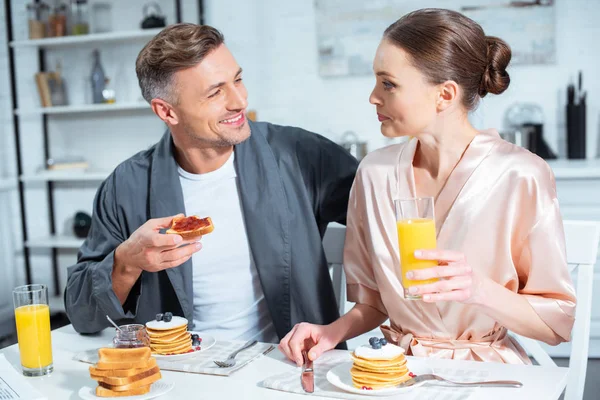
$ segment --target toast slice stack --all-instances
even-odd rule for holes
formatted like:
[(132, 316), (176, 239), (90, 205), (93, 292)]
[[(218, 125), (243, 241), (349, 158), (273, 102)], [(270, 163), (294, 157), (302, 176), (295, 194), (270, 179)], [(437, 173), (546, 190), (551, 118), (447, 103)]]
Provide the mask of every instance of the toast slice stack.
[(97, 363), (89, 368), (91, 378), (98, 382), (96, 389), (96, 395), (100, 397), (120, 397), (144, 394), (149, 392), (151, 384), (162, 378), (159, 367), (157, 366), (155, 358), (151, 357), (151, 351), (149, 347), (141, 347), (139, 348), (102, 348), (98, 350), (99, 359)]

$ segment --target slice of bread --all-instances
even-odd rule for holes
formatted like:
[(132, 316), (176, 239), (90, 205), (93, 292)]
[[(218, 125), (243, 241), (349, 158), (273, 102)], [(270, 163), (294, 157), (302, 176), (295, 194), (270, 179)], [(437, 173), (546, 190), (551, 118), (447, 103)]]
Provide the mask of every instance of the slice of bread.
[(146, 386), (150, 385), (162, 378), (160, 371), (159, 371), (151, 375), (147, 376), (143, 378), (123, 385), (112, 385), (101, 382), (99, 382), (99, 386), (114, 391), (119, 392), (126, 391)]
[[(195, 216), (190, 216), (186, 217), (177, 217), (173, 219), (171, 226), (166, 232), (168, 234), (177, 234), (185, 239), (189, 239), (202, 236), (210, 233), (214, 230), (214, 226), (210, 217), (202, 218)], [(191, 228), (187, 227), (191, 225)]]
[(130, 369), (149, 368), (151, 361), (151, 349), (148, 347), (141, 347), (139, 348), (100, 348), (98, 351), (99, 359), (95, 366), (96, 369), (103, 370), (109, 369), (113, 370), (126, 369)]
[(158, 366), (145, 370), (137, 374), (126, 377), (102, 376), (98, 376), (91, 374), (91, 378), (97, 381), (108, 385), (119, 386), (130, 384), (134, 382), (139, 381), (150, 376), (160, 372), (159, 366)]
[(153, 368), (157, 366), (156, 359), (152, 357), (147, 363), (147, 366), (143, 368), (116, 369), (99, 369), (94, 366), (89, 367), (90, 376), (103, 377), (128, 377), (136, 375)]
[(115, 391), (99, 386), (96, 387), (96, 396), (101, 397), (121, 397), (139, 395), (145, 394), (149, 392), (151, 387), (149, 384), (145, 386), (139, 387), (134, 389), (123, 391)]
[(104, 362), (98, 361), (96, 364), (96, 368), (100, 370), (113, 370), (136, 369), (145, 369), (149, 368), (152, 362), (148, 359), (149, 360), (129, 361), (108, 362)]
[(148, 360), (151, 356), (150, 350), (148, 347), (128, 348), (110, 348), (106, 347), (98, 349), (99, 361), (106, 362), (116, 362), (131, 361)]
[(102, 348), (98, 350), (99, 359), (97, 363), (89, 368), (91, 378), (97, 381), (96, 395), (99, 397), (118, 397), (139, 395), (147, 393), (150, 391), (151, 384), (161, 379), (161, 373), (155, 358), (151, 356), (151, 350), (148, 346), (138, 348)]

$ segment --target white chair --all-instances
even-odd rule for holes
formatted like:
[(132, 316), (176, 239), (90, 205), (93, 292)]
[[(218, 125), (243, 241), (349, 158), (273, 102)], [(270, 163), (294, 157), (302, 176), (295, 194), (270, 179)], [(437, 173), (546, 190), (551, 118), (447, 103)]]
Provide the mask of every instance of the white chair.
[[(354, 303), (348, 303), (346, 295), (346, 280), (343, 268), (343, 253), (346, 231), (346, 227), (336, 223), (329, 225), (324, 238), (323, 243), (329, 267), (334, 288), (335, 295), (340, 315), (345, 314), (352, 307)], [(347, 341), (348, 349), (352, 350), (363, 344), (368, 343), (368, 338), (375, 336), (381, 338), (382, 334), (379, 328), (375, 329)], [(389, 325), (389, 321), (384, 323)]]
[(323, 244), (327, 261), (329, 266), (336, 299), (340, 315), (342, 315), (346, 312), (345, 308), (346, 302), (346, 283), (345, 276), (343, 272), (343, 251), (345, 239), (346, 227), (340, 224), (335, 223), (329, 225), (323, 240)]
[[(600, 240), (600, 222), (590, 221), (564, 221), (567, 256), (567, 260), (571, 273), (577, 268), (577, 301), (576, 318), (572, 333), (571, 347), (569, 359), (569, 375), (565, 391), (564, 400), (581, 400), (583, 397), (588, 359), (589, 344), (594, 273), (594, 266), (597, 259)], [(520, 336), (515, 335), (526, 351), (542, 366), (557, 366), (538, 341)]]
[[(569, 376), (565, 392), (564, 400), (579, 400), (583, 398), (587, 367), (591, 318), (592, 296), (594, 266), (597, 259), (600, 240), (600, 222), (590, 221), (572, 221), (566, 220), (564, 224), (566, 241), (567, 259), (571, 273), (577, 268), (577, 302), (576, 319), (572, 333), (571, 349), (569, 359)], [(345, 312), (346, 298), (345, 288), (346, 284), (342, 266), (343, 260), (343, 249), (345, 237), (345, 227), (337, 224), (329, 228), (323, 241), (328, 262), (332, 270), (332, 279), (341, 315)], [(537, 340), (514, 335), (529, 354), (542, 366), (557, 366)]]

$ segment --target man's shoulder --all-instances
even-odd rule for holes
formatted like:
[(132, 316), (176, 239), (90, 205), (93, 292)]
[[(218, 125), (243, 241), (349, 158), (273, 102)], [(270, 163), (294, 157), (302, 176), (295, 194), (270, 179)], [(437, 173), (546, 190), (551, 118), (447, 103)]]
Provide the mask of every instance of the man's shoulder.
[(152, 163), (152, 158), (156, 150), (157, 143), (149, 148), (141, 151), (130, 157), (119, 164), (117, 166), (109, 176), (108, 180), (120, 185), (124, 184), (127, 185), (132, 179), (136, 180), (143, 176), (147, 176), (150, 174), (150, 170)]
[(274, 124), (267, 122), (254, 122), (253, 126), (258, 133), (264, 136), (269, 143), (284, 146), (288, 145), (293, 146), (300, 143), (317, 143), (324, 138), (323, 136), (299, 127)]

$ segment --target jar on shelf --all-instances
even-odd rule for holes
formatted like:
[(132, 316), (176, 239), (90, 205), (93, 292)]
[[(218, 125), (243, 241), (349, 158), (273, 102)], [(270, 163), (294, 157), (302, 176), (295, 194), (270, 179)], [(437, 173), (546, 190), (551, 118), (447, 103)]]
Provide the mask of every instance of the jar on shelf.
[(116, 102), (116, 96), (115, 91), (112, 86), (109, 78), (105, 78), (105, 86), (103, 90), (102, 89), (102, 94), (103, 102), (108, 104), (112, 104)]
[(150, 347), (150, 339), (148, 334), (144, 325), (138, 324), (130, 324), (128, 325), (120, 325), (120, 329), (115, 329), (116, 335), (113, 340), (113, 346), (116, 348), (127, 348)]
[(67, 35), (67, 8), (65, 4), (60, 4), (54, 8), (52, 13), (49, 18), (48, 22), (49, 32), (49, 36), (54, 37), (61, 37)]
[(71, 31), (72, 35), (83, 35), (89, 33), (89, 15), (88, 0), (71, 0)]
[(28, 16), (28, 23), (29, 39), (38, 39), (46, 37), (47, 25), (49, 6), (41, 1), (37, 3), (31, 3), (26, 5)]

